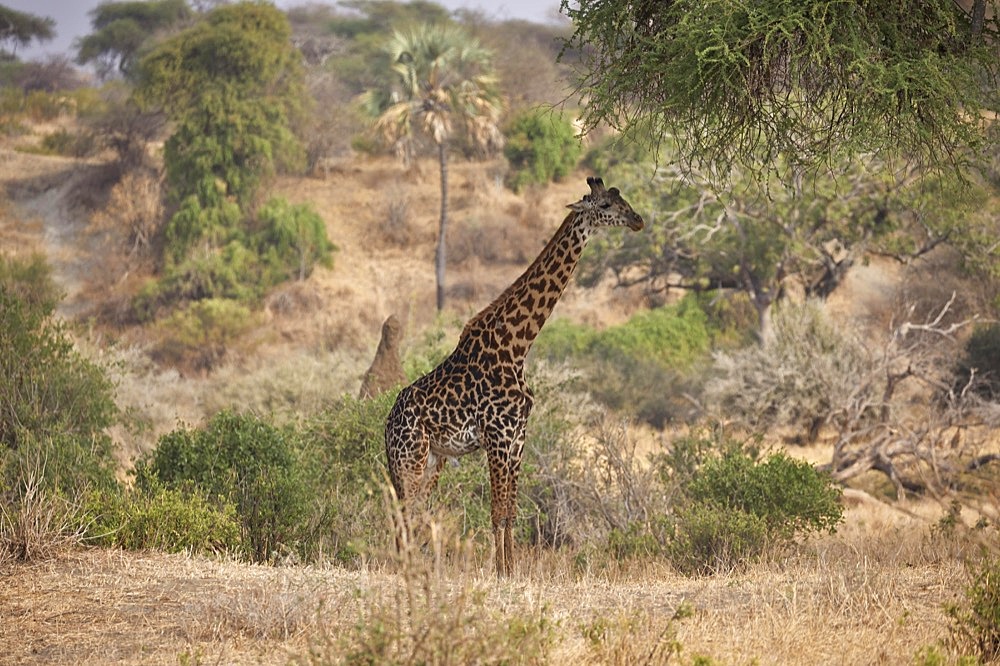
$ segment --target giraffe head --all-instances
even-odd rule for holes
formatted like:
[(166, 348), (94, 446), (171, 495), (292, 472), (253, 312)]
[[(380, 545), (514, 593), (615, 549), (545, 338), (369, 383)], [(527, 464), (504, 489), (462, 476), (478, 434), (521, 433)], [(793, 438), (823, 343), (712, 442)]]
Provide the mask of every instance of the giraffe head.
[(644, 221), (621, 196), (617, 188), (606, 189), (602, 179), (598, 177), (588, 177), (587, 182), (591, 189), (591, 193), (585, 196), (579, 201), (567, 206), (577, 214), (576, 219), (578, 224), (582, 223), (595, 228), (605, 226), (626, 226), (636, 232), (644, 227)]

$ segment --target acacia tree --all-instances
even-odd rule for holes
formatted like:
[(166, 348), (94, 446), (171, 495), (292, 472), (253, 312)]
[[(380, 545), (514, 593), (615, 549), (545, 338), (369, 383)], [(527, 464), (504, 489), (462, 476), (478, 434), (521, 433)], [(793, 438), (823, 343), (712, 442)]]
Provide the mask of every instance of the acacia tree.
[(192, 17), (192, 12), (185, 0), (153, 0), (124, 2), (104, 1), (89, 13), (94, 32), (79, 39), (76, 44), (78, 64), (96, 63), (99, 74), (104, 78), (115, 70), (127, 77), (133, 72), (141, 51), (153, 37)]
[(8, 53), (6, 46), (10, 42), (9, 54), (13, 57), (18, 46), (27, 46), (32, 40), (41, 41), (51, 40), (55, 34), (54, 28), (55, 20), (49, 17), (42, 17), (19, 11), (0, 5), (0, 45), (4, 46), (0, 50), (0, 54)]
[(761, 341), (770, 334), (770, 311), (789, 283), (797, 283), (807, 296), (824, 297), (836, 288), (850, 266), (867, 253), (884, 254), (905, 263), (945, 243), (960, 248), (970, 268), (987, 275), (1000, 271), (1000, 249), (985, 231), (995, 226), (984, 203), (987, 194), (983, 188), (958, 186), (948, 179), (922, 178), (913, 166), (892, 170), (879, 160), (871, 159), (844, 164), (837, 175), (817, 174), (782, 183), (774, 177), (764, 180), (747, 171), (733, 170), (729, 191), (720, 191), (699, 171), (672, 165), (653, 166), (649, 161), (623, 162), (607, 167), (616, 181), (628, 183), (633, 200), (647, 212), (651, 230), (641, 238), (603, 238), (593, 243), (581, 266), (580, 279), (591, 284), (610, 271), (622, 286), (643, 284), (651, 295), (672, 289), (736, 291), (744, 293), (757, 311)]
[(404, 160), (409, 160), (418, 148), (420, 138), (429, 139), (436, 150), (439, 163), (441, 200), (438, 236), (435, 254), (436, 292), (437, 310), (443, 310), (445, 299), (446, 238), (448, 218), (448, 154), (451, 142), (458, 134), (484, 151), (493, 152), (503, 146), (498, 124), (501, 108), (494, 75), (490, 65), (490, 52), (482, 48), (477, 41), (459, 28), (440, 24), (423, 24), (408, 30), (395, 32), (385, 48), (389, 63), (389, 77), (384, 86), (367, 91), (363, 101), (368, 111), (376, 116), (375, 128)]
[(841, 0), (802, 0), (795, 2), (684, 0), (562, 0), (561, 9), (574, 21), (574, 32), (565, 45), (583, 54), (577, 89), (585, 100), (584, 122), (588, 129), (605, 122), (646, 145), (658, 145), (669, 137), (678, 142), (678, 163), (706, 168), (718, 180), (725, 180), (734, 162), (763, 171), (780, 161), (793, 171), (840, 163), (846, 157), (869, 152), (887, 161), (898, 156), (933, 168), (958, 168), (985, 142), (989, 112), (998, 111), (997, 13), (987, 18), (986, 5), (996, 0), (944, 0), (845, 2)]

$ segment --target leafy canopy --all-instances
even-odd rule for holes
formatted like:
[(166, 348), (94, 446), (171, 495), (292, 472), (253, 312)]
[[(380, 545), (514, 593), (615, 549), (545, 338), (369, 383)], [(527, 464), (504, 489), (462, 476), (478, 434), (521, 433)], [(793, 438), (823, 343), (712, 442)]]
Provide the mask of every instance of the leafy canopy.
[(17, 46), (27, 46), (32, 40), (45, 41), (52, 39), (55, 34), (55, 20), (48, 17), (40, 17), (26, 12), (22, 12), (0, 5), (0, 54), (4, 54), (9, 42), (11, 54), (16, 50)]
[(218, 8), (194, 26), (161, 43), (141, 61), (136, 98), (143, 106), (162, 108), (175, 124), (175, 132), (166, 142), (164, 156), (171, 197), (180, 207), (165, 229), (171, 258), (178, 261), (201, 239), (216, 247), (228, 241), (242, 220), (242, 210), (252, 202), (263, 181), (280, 166), (291, 167), (301, 158), (301, 147), (290, 129), (292, 118), (302, 110), (303, 76), (297, 52), (290, 42), (290, 28), (284, 15), (270, 4), (242, 3)]
[(106, 76), (115, 70), (126, 76), (132, 73), (141, 50), (157, 34), (191, 18), (192, 13), (185, 0), (153, 0), (125, 2), (103, 2), (90, 12), (94, 32), (79, 39), (77, 45), (78, 52), (76, 62), (81, 65), (95, 63), (101, 76)]
[(575, 23), (565, 49), (579, 48), (583, 58), (577, 88), (586, 103), (584, 122), (589, 129), (606, 122), (643, 144), (657, 146), (668, 137), (678, 141), (681, 163), (714, 167), (713, 179), (725, 179), (733, 163), (772, 165), (780, 155), (789, 167), (820, 167), (845, 155), (871, 152), (887, 160), (898, 156), (938, 168), (951, 168), (964, 162), (985, 140), (986, 112), (998, 110), (997, 82), (1000, 66), (996, 53), (997, 18), (989, 19), (981, 33), (974, 36), (970, 19), (953, 0), (845, 2), (841, 0), (640, 0), (562, 1), (562, 9)]

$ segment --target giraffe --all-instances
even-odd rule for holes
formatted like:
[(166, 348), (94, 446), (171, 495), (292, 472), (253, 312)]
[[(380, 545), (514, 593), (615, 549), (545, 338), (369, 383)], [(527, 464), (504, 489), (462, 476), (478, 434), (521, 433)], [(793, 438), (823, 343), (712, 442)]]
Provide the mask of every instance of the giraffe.
[(403, 525), (398, 529), (408, 531), (407, 516), (430, 495), (446, 462), (480, 449), (485, 449), (491, 488), (491, 515), (497, 577), (509, 576), (513, 567), (513, 527), (516, 511), (517, 486), (526, 426), (534, 398), (523, 376), (525, 357), (570, 280), (589, 238), (598, 228), (626, 226), (635, 232), (643, 228), (644, 221), (621, 196), (617, 188), (606, 189), (601, 178), (587, 177), (590, 193), (568, 207), (571, 211), (536, 259), (504, 292), (465, 325), (454, 351), (434, 369), (402, 390), (387, 418), (385, 441), (390, 480), (403, 509)]

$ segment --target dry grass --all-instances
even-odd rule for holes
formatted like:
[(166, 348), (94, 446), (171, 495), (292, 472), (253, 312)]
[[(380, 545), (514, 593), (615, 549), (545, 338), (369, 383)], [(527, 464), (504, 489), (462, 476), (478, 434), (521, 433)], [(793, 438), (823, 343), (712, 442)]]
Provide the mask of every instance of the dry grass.
[[(525, 550), (518, 574), (508, 581), (495, 582), (488, 554), (438, 559), (433, 567), (402, 567), (388, 558), (374, 558), (362, 570), (314, 567), (266, 567), (172, 555), (79, 549), (42, 562), (3, 565), (0, 578), (0, 644), (8, 645), (7, 664), (177, 663), (179, 656), (195, 663), (338, 663), (348, 649), (362, 650), (376, 626), (396, 636), (407, 650), (427, 649), (414, 639), (441, 640), (440, 630), (451, 626), (454, 656), (488, 636), (536, 640), (521, 650), (522, 662), (598, 664), (667, 663), (678, 653), (683, 664), (702, 654), (717, 663), (822, 664), (860, 663), (909, 664), (920, 650), (946, 640), (949, 626), (942, 605), (955, 601), (965, 580), (960, 551), (933, 539), (926, 519), (871, 502), (850, 509), (842, 532), (800, 549), (787, 559), (762, 564), (740, 574), (687, 579), (654, 562), (636, 562), (600, 572), (577, 572), (569, 552)], [(938, 516), (936, 504), (914, 506), (919, 512)], [(455, 657), (439, 663), (468, 663)]]

